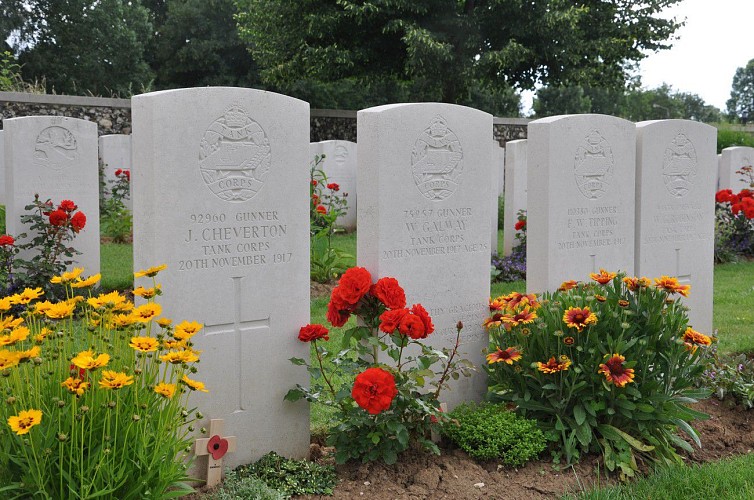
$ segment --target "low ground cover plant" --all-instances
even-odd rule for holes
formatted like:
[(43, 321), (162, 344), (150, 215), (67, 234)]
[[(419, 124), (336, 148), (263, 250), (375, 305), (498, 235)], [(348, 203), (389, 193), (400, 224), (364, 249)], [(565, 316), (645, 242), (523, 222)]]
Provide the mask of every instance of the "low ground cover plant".
[(746, 353), (730, 354), (718, 353), (717, 346), (713, 346), (704, 352), (703, 361), (706, 365), (704, 376), (699, 382), (699, 386), (708, 388), (718, 399), (723, 400), (727, 398), (732, 398), (736, 404), (740, 404), (749, 409), (754, 408), (754, 361)]
[(489, 364), (490, 396), (493, 400), (513, 402), (521, 414), (538, 420), (552, 446), (555, 459), (572, 463), (586, 452), (599, 451), (608, 470), (631, 476), (638, 470), (637, 458), (662, 463), (681, 462), (676, 448), (692, 451), (690, 445), (675, 433), (680, 428), (699, 446), (698, 436), (688, 422), (707, 417), (685, 405), (709, 395), (709, 391), (695, 386), (706, 366), (699, 361), (700, 354), (713, 342), (712, 338), (689, 327), (686, 309), (677, 298), (688, 295), (690, 287), (666, 276), (655, 279), (632, 277), (601, 270), (592, 274), (589, 282), (566, 281), (557, 292), (539, 296), (514, 293), (490, 301), (491, 316), (485, 321), (490, 333)]
[(543, 433), (538, 427), (537, 421), (521, 417), (510, 411), (502, 404), (483, 403), (478, 405), (467, 403), (458, 406), (448, 414), (449, 421), (442, 426), (442, 434), (474, 458), (478, 460), (499, 460), (509, 466), (520, 466), (533, 459), (546, 449), (547, 444)]
[[(310, 402), (319, 402), (334, 409), (336, 425), (330, 429), (326, 444), (336, 447), (335, 459), (339, 463), (354, 460), (368, 461), (381, 460), (389, 464), (395, 463), (399, 454), (412, 446), (439, 454), (439, 447), (429, 439), (431, 431), (439, 431), (439, 423), (445, 418), (439, 408), (438, 397), (449, 379), (470, 374), (470, 362), (456, 358), (462, 324), (458, 324), (455, 348), (436, 350), (421, 342), (435, 331), (432, 319), (420, 303), (407, 308), (405, 293), (395, 278), (383, 277), (373, 284), (370, 273), (364, 268), (355, 267), (346, 271), (333, 291), (328, 305), (327, 318), (331, 325), (338, 327), (345, 325), (351, 315), (358, 317), (358, 325), (345, 331), (341, 346), (328, 346), (329, 330), (322, 325), (305, 325), (299, 332), (299, 340), (312, 343), (315, 362), (292, 357), (294, 364), (306, 365), (312, 376), (312, 387), (298, 386), (287, 393), (286, 399), (294, 401), (303, 398)], [(333, 373), (325, 367), (325, 358), (340, 372), (355, 381), (351, 387), (338, 387), (332, 383)]]
[(237, 467), (234, 471), (238, 478), (254, 477), (262, 481), (269, 488), (281, 494), (284, 499), (294, 495), (331, 495), (337, 483), (337, 478), (334, 466), (330, 465), (322, 465), (311, 461), (287, 459), (274, 452), (270, 452), (254, 463)]
[(138, 307), (117, 292), (96, 295), (89, 291), (101, 280), (99, 274), (84, 279), (80, 267), (52, 278), (52, 284), (63, 289), (64, 300), (46, 301), (41, 287), (0, 298), (0, 387), (4, 400), (0, 407), (0, 469), (5, 472), (0, 492), (5, 497), (142, 499), (151, 496), (162, 498), (177, 497), (193, 490), (187, 485), (186, 460), (190, 443), (188, 434), (197, 415), (186, 405), (189, 391), (207, 391), (201, 382), (189, 378), (199, 357), (190, 340), (203, 325), (186, 321), (173, 325), (171, 319), (161, 318), (161, 308), (155, 299), (161, 292), (154, 278), (164, 265), (134, 273), (137, 279), (148, 278), (152, 283), (142, 283), (133, 292), (146, 300)]

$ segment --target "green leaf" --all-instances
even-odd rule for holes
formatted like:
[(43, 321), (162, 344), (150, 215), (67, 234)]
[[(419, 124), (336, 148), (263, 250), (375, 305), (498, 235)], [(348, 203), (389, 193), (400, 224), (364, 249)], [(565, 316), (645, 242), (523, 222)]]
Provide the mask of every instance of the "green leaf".
[(607, 438), (617, 441), (619, 436), (632, 447), (639, 451), (648, 452), (654, 450), (655, 446), (645, 445), (640, 441), (623, 431), (609, 424), (603, 424), (597, 427), (601, 434)]
[(407, 430), (405, 426), (401, 424), (396, 434), (396, 437), (399, 443), (405, 448), (408, 444), (409, 439), (409, 435)]
[(694, 429), (685, 421), (681, 419), (677, 418), (671, 418), (670, 420), (674, 423), (690, 437), (699, 448), (701, 448), (701, 443), (698, 435)]
[(578, 426), (580, 426), (584, 424), (586, 418), (586, 414), (584, 408), (579, 404), (577, 404), (574, 408), (574, 417), (576, 422)]
[(592, 440), (593, 435), (591, 429), (587, 423), (583, 425), (579, 425), (576, 429), (576, 436), (583, 447), (585, 448), (589, 446)]
[(295, 365), (305, 365), (306, 363), (305, 359), (293, 357), (288, 359), (290, 360), (289, 361)]
[(383, 451), (383, 460), (387, 465), (391, 465), (396, 463), (397, 461), (397, 454), (395, 450), (391, 448), (388, 448)]
[(304, 397), (304, 393), (300, 388), (296, 388), (294, 389), (290, 389), (284, 397), (284, 400), (291, 401), (296, 401)]

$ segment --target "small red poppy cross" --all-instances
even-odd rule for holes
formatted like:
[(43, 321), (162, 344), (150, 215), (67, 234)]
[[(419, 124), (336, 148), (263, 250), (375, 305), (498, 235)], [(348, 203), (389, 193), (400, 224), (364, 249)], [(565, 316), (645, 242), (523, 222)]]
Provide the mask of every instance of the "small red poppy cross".
[(208, 455), (207, 473), (206, 486), (212, 487), (220, 483), (222, 476), (222, 459), (227, 452), (236, 452), (236, 436), (222, 437), (224, 424), (224, 420), (220, 419), (211, 419), (209, 431), (210, 438), (201, 438), (196, 440), (195, 449), (195, 456), (201, 456)]

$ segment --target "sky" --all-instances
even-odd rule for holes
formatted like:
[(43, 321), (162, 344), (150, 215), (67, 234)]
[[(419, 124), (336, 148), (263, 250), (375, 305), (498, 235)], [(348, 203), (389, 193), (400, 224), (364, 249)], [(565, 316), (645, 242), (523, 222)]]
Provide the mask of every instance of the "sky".
[[(664, 11), (661, 15), (666, 18), (675, 17), (687, 23), (676, 32), (673, 48), (651, 54), (641, 62), (640, 71), (642, 86), (648, 89), (655, 88), (664, 83), (669, 84), (674, 90), (698, 95), (707, 103), (715, 106), (724, 111), (729, 98), (733, 77), (737, 68), (745, 66), (750, 59), (754, 59), (754, 0), (685, 0)], [(522, 94), (525, 112), (531, 107), (531, 94)]]

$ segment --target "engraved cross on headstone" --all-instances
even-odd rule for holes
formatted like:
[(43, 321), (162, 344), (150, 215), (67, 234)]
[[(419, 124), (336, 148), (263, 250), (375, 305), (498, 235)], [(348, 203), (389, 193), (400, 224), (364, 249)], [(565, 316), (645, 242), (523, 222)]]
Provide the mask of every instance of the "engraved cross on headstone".
[(680, 255), (681, 249), (676, 247), (675, 252), (676, 255), (675, 260), (676, 265), (675, 268), (675, 275), (679, 283), (685, 285), (690, 285), (692, 276), (690, 273), (681, 273), (681, 262)]
[(243, 347), (244, 343), (243, 338), (247, 332), (269, 329), (270, 323), (270, 317), (247, 321), (243, 321), (241, 317), (241, 307), (242, 303), (241, 296), (241, 276), (231, 277), (233, 281), (233, 299), (234, 319), (232, 323), (225, 323), (205, 325), (205, 336), (209, 336), (221, 334), (235, 334), (236, 370), (236, 380), (238, 392), (238, 398), (237, 409), (233, 412), (245, 411), (246, 407), (244, 399), (244, 370)]

